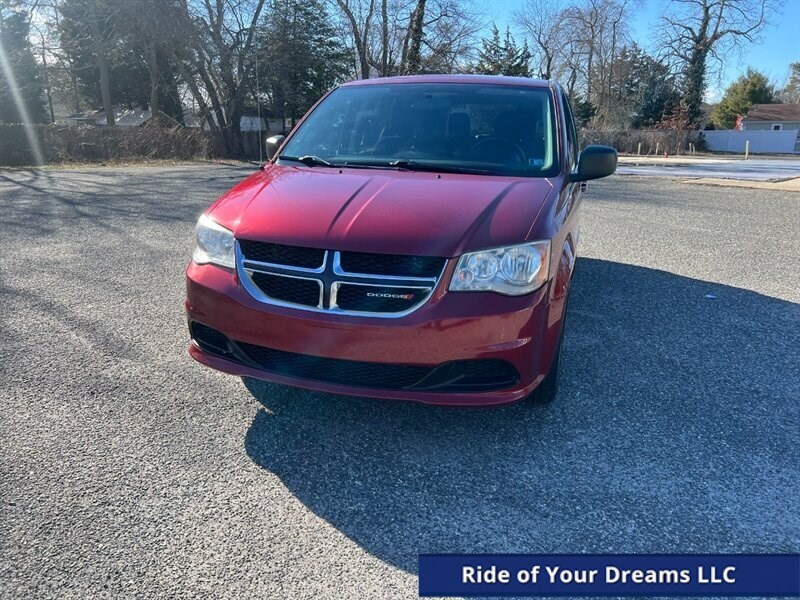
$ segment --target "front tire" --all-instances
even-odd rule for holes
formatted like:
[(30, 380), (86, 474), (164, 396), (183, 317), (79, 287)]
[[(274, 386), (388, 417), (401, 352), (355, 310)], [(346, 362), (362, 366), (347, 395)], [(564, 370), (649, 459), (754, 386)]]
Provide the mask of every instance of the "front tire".
[(556, 398), (558, 391), (563, 341), (566, 327), (567, 314), (569, 295), (569, 289), (565, 303), (558, 343), (555, 352), (551, 366), (546, 376), (533, 392), (528, 396), (528, 400), (535, 404), (549, 404)]

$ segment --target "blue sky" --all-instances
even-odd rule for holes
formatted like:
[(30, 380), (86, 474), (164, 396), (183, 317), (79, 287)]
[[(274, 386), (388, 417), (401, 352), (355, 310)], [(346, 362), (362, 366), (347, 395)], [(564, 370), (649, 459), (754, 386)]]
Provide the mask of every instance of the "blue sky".
[[(748, 66), (761, 71), (773, 81), (783, 84), (788, 76), (790, 62), (800, 62), (800, 0), (784, 0), (783, 12), (770, 16), (770, 24), (762, 34), (759, 43), (746, 46), (741, 55), (734, 53), (729, 56), (719, 79), (715, 76), (709, 81), (707, 97), (708, 101), (717, 101), (727, 85), (745, 71)], [(634, 8), (631, 24), (633, 38), (641, 46), (652, 51), (652, 28), (657, 24), (660, 14), (668, 3), (667, 0), (640, 0), (639, 6)], [(511, 18), (513, 11), (523, 4), (523, 0), (493, 0), (490, 5), (492, 11), (496, 16), (498, 27), (504, 30), (506, 22), (514, 28)]]

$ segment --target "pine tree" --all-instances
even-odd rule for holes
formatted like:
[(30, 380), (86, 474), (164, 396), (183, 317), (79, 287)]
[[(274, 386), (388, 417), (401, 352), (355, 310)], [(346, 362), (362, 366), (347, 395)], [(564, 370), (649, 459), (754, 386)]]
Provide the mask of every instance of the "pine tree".
[(324, 3), (320, 0), (274, 0), (258, 50), (262, 83), (269, 96), (273, 111), (282, 118), (302, 116), (319, 97), (344, 78), (348, 72), (350, 55), (339, 40)]
[(615, 125), (622, 128), (631, 127), (635, 129), (650, 128), (672, 113), (675, 105), (679, 100), (679, 92), (668, 65), (648, 54), (634, 43), (623, 48), (613, 63), (614, 80), (610, 85), (610, 98), (605, 101), (606, 109)]
[(786, 84), (780, 94), (782, 101), (786, 103), (800, 103), (800, 62), (795, 62), (790, 65), (790, 75)]
[(522, 77), (531, 77), (530, 63), (532, 56), (526, 41), (522, 47), (518, 47), (508, 28), (507, 27), (504, 44), (505, 58), (503, 71), (502, 75)]
[(521, 48), (517, 45), (509, 29), (506, 30), (505, 39), (501, 44), (498, 28), (493, 24), (491, 38), (483, 38), (482, 47), (478, 54), (479, 60), (473, 71), (480, 74), (531, 77), (530, 66), (531, 54), (526, 42)]
[(717, 128), (728, 129), (733, 127), (738, 116), (747, 114), (753, 104), (768, 104), (776, 101), (774, 88), (769, 82), (766, 76), (756, 70), (748, 69), (745, 75), (741, 76), (727, 88), (722, 99), (712, 112), (712, 121)]
[[(101, 74), (97, 59), (98, 46), (102, 47), (102, 55), (108, 67), (109, 77), (109, 91), (113, 105), (126, 105), (132, 108), (148, 106), (150, 83), (146, 61), (136, 39), (126, 33), (128, 22), (119, 8), (129, 6), (124, 3), (115, 3), (108, 0), (64, 0), (60, 9), (62, 17), (59, 27), (60, 45), (70, 55), (77, 68), (75, 74), (82, 94), (93, 108), (102, 107)], [(92, 21), (96, 22), (98, 36), (92, 30)]]
[[(0, 68), (0, 122), (11, 123), (22, 123), (25, 119), (15, 98), (13, 87), (15, 83), (18, 95), (27, 111), (27, 115), (32, 123), (45, 123), (49, 121), (45, 108), (45, 96), (38, 67), (28, 35), (29, 31), (27, 15), (21, 12), (6, 10), (0, 2), (0, 51), (6, 56), (8, 66), (12, 73), (8, 73), (5, 68)], [(13, 79), (9, 76), (13, 74)]]

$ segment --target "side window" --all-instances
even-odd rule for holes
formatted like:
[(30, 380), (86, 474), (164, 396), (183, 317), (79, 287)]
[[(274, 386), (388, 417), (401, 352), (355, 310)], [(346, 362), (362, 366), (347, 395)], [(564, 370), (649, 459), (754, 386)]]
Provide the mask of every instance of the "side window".
[(578, 139), (575, 125), (569, 100), (566, 95), (562, 94), (562, 103), (564, 108), (566, 128), (567, 146), (571, 169), (577, 165), (578, 159)]

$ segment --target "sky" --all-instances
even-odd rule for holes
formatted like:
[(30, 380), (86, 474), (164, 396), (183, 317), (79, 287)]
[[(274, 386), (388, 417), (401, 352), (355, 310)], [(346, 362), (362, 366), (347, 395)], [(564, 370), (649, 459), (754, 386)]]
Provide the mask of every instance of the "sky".
[[(761, 35), (760, 42), (746, 46), (741, 54), (733, 53), (728, 57), (719, 77), (713, 77), (709, 80), (706, 101), (717, 102), (727, 86), (750, 67), (761, 71), (772, 81), (782, 86), (788, 77), (790, 62), (800, 62), (800, 0), (783, 0), (784, 4), (781, 13), (770, 15), (770, 23)], [(647, 50), (654, 52), (658, 49), (652, 47), (653, 29), (668, 2), (664, 0), (641, 0), (633, 12), (633, 17), (630, 24), (634, 41)], [(492, 11), (496, 16), (497, 25), (502, 31), (508, 23), (514, 31), (513, 11), (523, 4), (524, 0), (492, 0), (491, 5)]]

